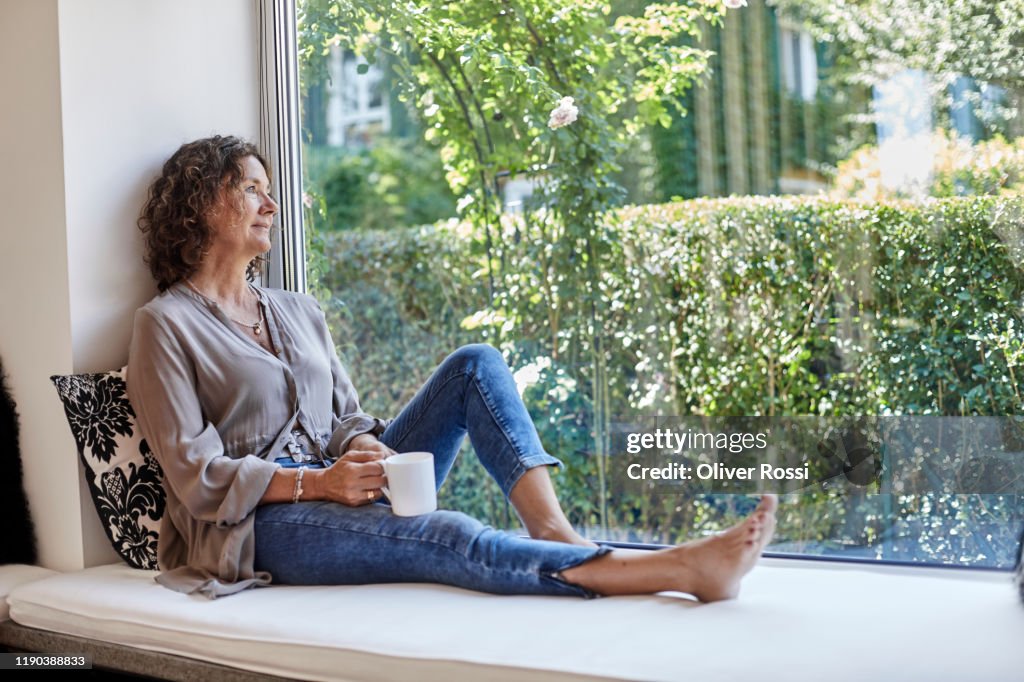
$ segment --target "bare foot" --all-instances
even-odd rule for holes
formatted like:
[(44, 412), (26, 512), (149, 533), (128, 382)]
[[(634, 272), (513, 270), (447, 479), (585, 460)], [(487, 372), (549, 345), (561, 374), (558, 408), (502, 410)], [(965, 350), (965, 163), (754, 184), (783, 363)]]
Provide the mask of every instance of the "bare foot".
[(682, 570), (679, 574), (679, 590), (695, 595), (703, 603), (737, 598), (742, 577), (752, 569), (764, 548), (772, 538), (776, 524), (775, 513), (779, 500), (775, 494), (764, 494), (754, 512), (744, 520), (716, 536), (690, 542), (666, 551)]
[(650, 594), (665, 591), (678, 591), (692, 594), (705, 603), (734, 598), (738, 595), (740, 579), (752, 569), (763, 549), (770, 540), (775, 528), (775, 512), (778, 505), (777, 495), (766, 494), (749, 517), (719, 535), (694, 541), (675, 547), (658, 551), (619, 549), (559, 572), (556, 576), (571, 584), (579, 585), (603, 595)]

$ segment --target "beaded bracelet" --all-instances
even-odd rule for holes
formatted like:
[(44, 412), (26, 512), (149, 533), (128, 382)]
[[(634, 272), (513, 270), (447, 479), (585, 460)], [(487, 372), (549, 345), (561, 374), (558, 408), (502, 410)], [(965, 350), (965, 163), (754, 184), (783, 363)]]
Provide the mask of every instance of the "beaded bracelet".
[(305, 467), (299, 467), (296, 478), (292, 501), (293, 504), (298, 502), (303, 492), (302, 483), (302, 479), (305, 471)]

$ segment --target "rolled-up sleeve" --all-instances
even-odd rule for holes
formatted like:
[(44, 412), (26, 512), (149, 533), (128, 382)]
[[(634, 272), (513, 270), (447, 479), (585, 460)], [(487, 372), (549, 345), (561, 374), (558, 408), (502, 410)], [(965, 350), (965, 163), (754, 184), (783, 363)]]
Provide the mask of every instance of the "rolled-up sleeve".
[(196, 386), (195, 360), (183, 352), (182, 345), (161, 318), (142, 307), (135, 315), (126, 381), (129, 399), (136, 412), (141, 431), (163, 469), (165, 486), (169, 487), (194, 519), (223, 528), (238, 524), (256, 508), (278, 466), (251, 454), (236, 459), (226, 455), (223, 442), (215, 426), (203, 414)]

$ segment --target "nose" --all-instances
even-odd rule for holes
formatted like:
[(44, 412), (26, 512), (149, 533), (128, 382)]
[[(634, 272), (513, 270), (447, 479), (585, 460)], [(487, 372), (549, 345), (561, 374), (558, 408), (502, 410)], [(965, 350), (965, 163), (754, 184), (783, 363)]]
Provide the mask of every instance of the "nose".
[(264, 194), (264, 199), (262, 209), (262, 213), (268, 213), (273, 215), (279, 212), (279, 204), (273, 197), (268, 194)]

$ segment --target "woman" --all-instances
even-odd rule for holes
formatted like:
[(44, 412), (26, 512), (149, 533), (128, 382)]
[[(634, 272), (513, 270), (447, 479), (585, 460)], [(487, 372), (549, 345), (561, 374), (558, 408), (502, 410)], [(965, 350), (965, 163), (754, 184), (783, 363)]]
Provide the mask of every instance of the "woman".
[[(496, 593), (596, 596), (682, 590), (705, 602), (732, 598), (774, 532), (776, 497), (766, 495), (752, 516), (720, 535), (655, 552), (598, 547), (577, 534), (561, 512), (547, 469), (562, 463), (545, 453), (500, 353), (485, 345), (465, 346), (450, 355), (397, 418), (386, 422), (361, 411), (355, 391), (338, 358), (322, 312), (311, 296), (253, 286), (247, 277), (259, 257), (270, 249), (272, 221), (279, 207), (270, 194), (269, 166), (252, 145), (236, 138), (218, 136), (183, 145), (167, 162), (151, 189), (138, 225), (146, 236), (147, 260), (161, 293), (136, 313), (127, 376), (128, 392), (142, 431), (164, 471), (167, 502), (159, 543), (160, 583), (172, 589), (215, 597), (264, 584), (343, 584), (385, 582), (436, 582)], [(396, 517), (381, 499), (385, 477), (380, 460), (399, 450), (434, 452), (437, 483), (442, 483), (467, 432), (485, 468), (495, 478), (522, 519), (531, 539), (492, 529), (463, 514), (444, 510), (416, 517)]]

